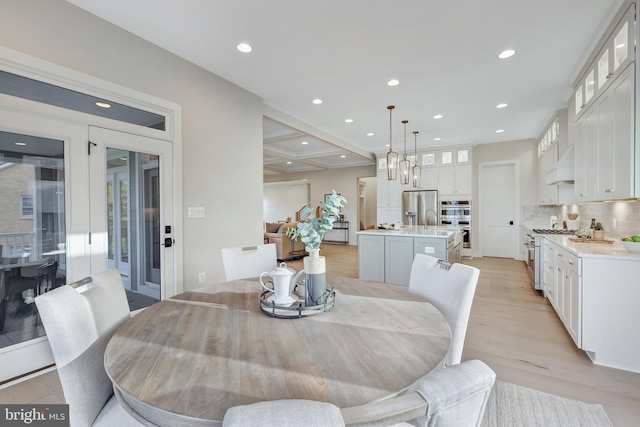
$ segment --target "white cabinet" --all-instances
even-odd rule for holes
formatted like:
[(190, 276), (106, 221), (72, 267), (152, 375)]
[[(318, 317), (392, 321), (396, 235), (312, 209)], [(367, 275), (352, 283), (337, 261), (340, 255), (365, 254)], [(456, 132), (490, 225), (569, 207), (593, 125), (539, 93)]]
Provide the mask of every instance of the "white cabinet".
[(395, 285), (408, 286), (414, 255), (414, 238), (401, 236), (385, 236), (385, 256), (384, 261), (385, 277), (384, 282)]
[(439, 168), (438, 175), (438, 187), (439, 195), (470, 195), (472, 183), (471, 176), (471, 165), (456, 165), (452, 166), (443, 166)]
[(557, 184), (547, 184), (546, 178), (548, 173), (549, 173), (556, 168), (558, 160), (558, 144), (554, 143), (543, 155), (539, 160), (538, 164), (539, 166), (539, 176), (538, 183), (539, 203), (543, 205), (556, 204), (558, 203), (558, 188)]
[(595, 196), (596, 200), (607, 200), (633, 197), (633, 165), (634, 143), (633, 134), (634, 104), (633, 83), (635, 64), (630, 64), (625, 71), (620, 74), (600, 97), (593, 108), (597, 108), (597, 125), (598, 129), (597, 156), (596, 192)]
[(358, 233), (358, 278), (400, 286), (408, 286), (413, 262), (416, 253), (422, 253), (430, 255), (448, 262), (455, 262), (458, 258), (454, 249), (453, 251), (454, 235), (439, 237), (385, 233)]
[(379, 282), (384, 282), (385, 276), (384, 262), (385, 256), (385, 239), (383, 235), (378, 235), (358, 234), (358, 264), (359, 278), (363, 280), (369, 280)]
[(633, 79), (636, 64), (632, 63), (617, 77), (576, 122), (575, 159), (575, 202), (621, 199), (635, 197), (634, 181), (636, 172), (634, 162), (637, 155), (634, 151), (634, 132), (633, 128), (635, 111), (633, 89), (635, 85)]
[(582, 288), (580, 263), (580, 259), (576, 256), (563, 249), (557, 249), (556, 265), (557, 273), (556, 277), (557, 299), (557, 305), (554, 306), (566, 329), (578, 348), (581, 348), (582, 300)]
[(378, 170), (377, 177), (377, 224), (385, 224), (383, 223), (393, 224), (402, 221), (403, 217), (402, 212), (402, 195), (403, 189), (399, 179), (393, 180), (388, 180), (386, 170)]
[(554, 244), (545, 239), (543, 243), (543, 276), (544, 294), (550, 302), (554, 308), (558, 311), (557, 302), (557, 281), (556, 264), (557, 250)]
[(573, 98), (576, 118), (585, 113), (592, 103), (596, 102), (596, 98), (607, 89), (610, 84), (619, 76), (634, 59), (634, 41), (635, 3), (632, 3), (612, 32), (608, 34), (607, 38), (602, 44), (593, 61), (587, 67), (577, 85)]
[(448, 257), (448, 242), (446, 239), (425, 237), (424, 238), (414, 237), (414, 255), (420, 253), (429, 255), (451, 263), (456, 262), (455, 260), (450, 260)]
[(544, 271), (543, 275), (544, 285), (544, 293), (563, 323), (566, 329), (578, 348), (581, 348), (582, 340), (581, 328), (582, 324), (582, 300), (581, 259), (560, 246), (546, 239), (543, 243), (543, 253)]
[(595, 111), (592, 109), (584, 115), (576, 122), (575, 156), (575, 166), (574, 170), (575, 176), (575, 199), (576, 203), (595, 200), (595, 180), (597, 135), (597, 116)]

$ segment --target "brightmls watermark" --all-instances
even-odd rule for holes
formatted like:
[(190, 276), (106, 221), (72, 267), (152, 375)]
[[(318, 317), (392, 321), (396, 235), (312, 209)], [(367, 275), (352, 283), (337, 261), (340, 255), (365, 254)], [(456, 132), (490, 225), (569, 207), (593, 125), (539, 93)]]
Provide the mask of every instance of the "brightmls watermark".
[(16, 404), (0, 404), (0, 426), (17, 426), (52, 427), (69, 427), (69, 404), (32, 405)]

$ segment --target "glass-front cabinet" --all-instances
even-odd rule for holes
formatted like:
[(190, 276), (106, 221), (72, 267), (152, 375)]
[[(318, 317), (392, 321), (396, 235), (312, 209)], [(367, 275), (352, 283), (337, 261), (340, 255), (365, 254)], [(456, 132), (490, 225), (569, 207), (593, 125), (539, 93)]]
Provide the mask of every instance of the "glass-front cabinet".
[(635, 46), (635, 36), (632, 30), (635, 26), (635, 4), (632, 4), (611, 33), (600, 49), (594, 60), (586, 69), (574, 93), (575, 111), (576, 116), (582, 115), (587, 107), (592, 104), (595, 100), (618, 76), (622, 74), (630, 62), (634, 60), (631, 47)]

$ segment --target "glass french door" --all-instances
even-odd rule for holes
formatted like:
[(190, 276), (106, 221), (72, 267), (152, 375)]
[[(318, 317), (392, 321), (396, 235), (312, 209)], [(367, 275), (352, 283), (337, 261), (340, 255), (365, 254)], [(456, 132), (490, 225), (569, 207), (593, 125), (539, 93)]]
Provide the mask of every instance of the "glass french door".
[(86, 126), (70, 124), (0, 108), (0, 367), (0, 382), (53, 363), (51, 352), (34, 303), (34, 297), (71, 281), (90, 275), (88, 235), (90, 217), (88, 201), (89, 188), (86, 179), (69, 179), (73, 176), (81, 176), (86, 169)]
[(91, 209), (98, 224), (105, 224), (107, 233), (95, 232), (96, 240), (92, 243), (105, 250), (92, 255), (92, 264), (103, 265), (119, 270), (133, 310), (145, 307), (173, 292), (172, 268), (173, 264), (172, 189), (171, 185), (172, 169), (171, 143), (149, 138), (90, 126), (89, 137), (92, 144), (91, 175), (92, 188)]

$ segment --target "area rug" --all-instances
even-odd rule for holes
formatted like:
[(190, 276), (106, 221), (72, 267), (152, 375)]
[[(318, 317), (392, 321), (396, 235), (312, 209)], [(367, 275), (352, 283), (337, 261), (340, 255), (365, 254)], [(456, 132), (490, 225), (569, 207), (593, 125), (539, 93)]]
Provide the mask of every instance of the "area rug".
[(487, 404), (482, 425), (484, 427), (613, 427), (601, 404), (590, 404), (566, 398), (497, 380)]

